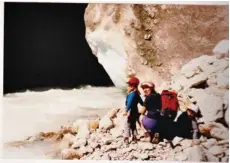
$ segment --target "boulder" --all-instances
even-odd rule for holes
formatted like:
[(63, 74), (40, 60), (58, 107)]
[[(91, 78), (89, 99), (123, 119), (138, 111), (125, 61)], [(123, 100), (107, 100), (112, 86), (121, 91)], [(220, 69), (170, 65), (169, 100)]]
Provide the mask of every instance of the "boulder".
[(197, 104), (199, 107), (203, 116), (204, 123), (205, 122), (210, 122), (215, 121), (223, 117), (223, 101), (221, 97), (215, 96), (211, 94), (209, 94), (202, 89), (191, 89), (191, 92), (190, 90), (189, 95), (193, 97), (197, 102)]
[(219, 162), (219, 159), (217, 157), (213, 156), (214, 155), (207, 150), (205, 150), (205, 154), (207, 158), (207, 161), (210, 162)]
[(184, 149), (188, 148), (192, 146), (192, 141), (193, 140), (185, 139), (180, 142), (180, 143), (183, 149)]
[(186, 78), (190, 78), (194, 76), (195, 74), (199, 74), (200, 70), (199, 72), (200, 68), (202, 70), (201, 66), (206, 65), (212, 62), (214, 62), (215, 58), (211, 56), (205, 55), (203, 55), (199, 57), (193, 59), (182, 67), (181, 70), (181, 74), (185, 76)]
[(213, 139), (208, 139), (207, 142), (203, 143), (202, 142), (202, 146), (203, 146), (207, 149), (208, 149), (217, 144), (217, 140), (212, 138)]
[(223, 154), (225, 150), (220, 146), (214, 146), (212, 147), (208, 150), (212, 155), (217, 156)]
[[(229, 77), (228, 73), (224, 72), (220, 73), (218, 73), (217, 76), (217, 86), (220, 88), (224, 89), (228, 89), (229, 87)], [(230, 70), (228, 69), (226, 70), (224, 70), (228, 72)]]
[(122, 136), (123, 131), (121, 127), (117, 127), (112, 129), (111, 128), (110, 132), (112, 136), (112, 137), (117, 138)]
[(227, 56), (228, 56), (229, 50), (229, 40), (222, 40), (214, 47), (213, 52), (213, 54), (218, 56), (219, 55), (223, 54)]
[(207, 161), (205, 155), (204, 150), (199, 146), (196, 146), (188, 148), (183, 151), (183, 154), (188, 158), (187, 161), (198, 162)]
[[(187, 156), (184, 155), (183, 152), (180, 152), (175, 155), (175, 160), (178, 161), (186, 161), (187, 160)], [(174, 160), (173, 159), (173, 161), (174, 161)]]
[(211, 130), (210, 132), (211, 136), (219, 140), (224, 140), (229, 139), (229, 130), (221, 124), (219, 123), (212, 123), (212, 125), (213, 125)]
[(71, 149), (65, 149), (63, 150), (62, 150), (61, 154), (61, 158), (64, 159), (72, 160), (73, 159), (79, 159), (84, 156), (76, 151), (77, 150)]
[(222, 141), (218, 141), (217, 144), (218, 145), (223, 145), (227, 144), (228, 145), (229, 144), (229, 140), (220, 140)]
[(114, 127), (113, 121), (110, 119), (108, 115), (106, 115), (100, 120), (99, 125), (99, 129), (109, 130), (110, 129)]
[(93, 148), (92, 148), (88, 146), (87, 147), (83, 146), (79, 148), (81, 149), (78, 150), (79, 153), (86, 154), (91, 153), (89, 154), (93, 153)]

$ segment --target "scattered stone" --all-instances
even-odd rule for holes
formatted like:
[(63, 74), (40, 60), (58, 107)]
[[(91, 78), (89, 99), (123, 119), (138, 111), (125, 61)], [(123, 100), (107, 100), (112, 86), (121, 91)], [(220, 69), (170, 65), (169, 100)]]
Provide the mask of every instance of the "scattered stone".
[(229, 140), (220, 140), (222, 141), (218, 141), (217, 144), (218, 145), (222, 145), (229, 144)]
[(111, 160), (111, 158), (109, 154), (107, 153), (106, 153), (102, 156), (102, 160)]
[(61, 154), (61, 158), (64, 159), (72, 160), (73, 159), (81, 159), (79, 158), (83, 157), (83, 155), (78, 153), (76, 150), (72, 149), (66, 149), (62, 150)]
[(222, 158), (221, 161), (222, 162), (229, 162), (229, 157), (226, 156)]
[(155, 66), (156, 64), (156, 66), (160, 66), (164, 63), (160, 62), (156, 62)]
[(165, 142), (161, 142), (157, 145), (160, 145), (164, 147), (166, 147), (167, 144)]
[(109, 118), (112, 119), (116, 117), (119, 110), (120, 109), (111, 109), (108, 113)]
[(188, 148), (192, 146), (192, 141), (193, 140), (185, 139), (180, 142), (180, 143), (183, 149)]
[(219, 73), (217, 76), (217, 86), (220, 88), (224, 89), (228, 89), (229, 87), (229, 75), (224, 73)]
[(149, 64), (148, 63), (148, 61), (146, 60), (142, 63), (145, 65)]
[(65, 134), (63, 138), (60, 143), (60, 147), (59, 145), (60, 149), (64, 150), (62, 149), (66, 149), (69, 148), (70, 144), (72, 144), (76, 139), (76, 137), (74, 135), (70, 134)]
[(99, 125), (99, 129), (103, 129), (108, 130), (114, 127), (113, 121), (110, 119), (108, 115), (106, 115), (100, 120)]
[(211, 123), (214, 125), (210, 132), (211, 136), (219, 140), (228, 140), (229, 138), (229, 130), (221, 124), (219, 123)]
[(181, 146), (177, 146), (174, 150), (176, 152), (181, 152), (183, 150)]
[(81, 138), (85, 138), (86, 139), (90, 137), (89, 123), (87, 122), (83, 122), (85, 123), (80, 124), (78, 127), (77, 137)]
[(211, 153), (207, 150), (206, 152), (205, 150), (205, 154), (207, 158), (208, 163), (209, 162), (219, 162), (219, 159), (216, 157), (211, 154), (213, 153)]
[(142, 150), (152, 150), (153, 148), (153, 144), (148, 142), (138, 142), (138, 148)]
[(87, 143), (86, 139), (77, 139), (79, 140), (75, 140), (71, 147), (72, 148), (74, 149), (79, 148), (86, 145)]
[(207, 142), (201, 144), (206, 148), (207, 149), (208, 149), (212, 147), (217, 144), (217, 140), (213, 138), (212, 139), (208, 139)]
[(144, 153), (139, 155), (139, 159), (144, 160), (148, 160), (149, 159), (149, 155)]
[(109, 138), (104, 138), (102, 141), (103, 145), (110, 145), (114, 140), (115, 139)]
[(223, 148), (219, 146), (214, 146), (210, 148), (209, 151), (211, 153), (215, 156), (217, 156), (223, 153), (224, 153)]
[(122, 128), (121, 127), (117, 127), (112, 129), (111, 128), (110, 132), (112, 136), (112, 137), (117, 138), (122, 136)]
[(89, 147), (82, 146), (81, 148), (80, 146), (80, 149), (78, 151), (83, 154), (86, 154), (91, 153), (89, 154), (93, 153), (93, 148)]
[(101, 144), (99, 144), (95, 142), (92, 142), (88, 145), (94, 149), (101, 146), (99, 145)]
[(187, 156), (184, 155), (183, 152), (180, 152), (176, 154), (175, 159), (175, 160), (180, 161), (186, 161), (187, 160)]
[(172, 142), (174, 146), (178, 145), (183, 139), (184, 138), (179, 137), (175, 137)]
[(193, 146), (195, 147), (191, 147), (184, 150), (183, 153), (188, 158), (187, 161), (195, 161), (199, 162), (206, 161), (205, 153), (204, 153), (203, 149), (199, 146)]
[(99, 119), (98, 119), (91, 121), (89, 124), (89, 129), (92, 130), (96, 130), (99, 126)]

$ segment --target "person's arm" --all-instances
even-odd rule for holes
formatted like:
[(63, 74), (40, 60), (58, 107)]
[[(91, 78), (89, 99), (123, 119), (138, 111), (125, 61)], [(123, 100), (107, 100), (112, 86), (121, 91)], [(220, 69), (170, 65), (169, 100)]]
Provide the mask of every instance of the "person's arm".
[(195, 120), (192, 120), (192, 124), (193, 134), (193, 139), (198, 139), (198, 131), (199, 131), (197, 123)]
[(125, 109), (127, 113), (128, 111), (129, 113), (129, 109), (130, 110), (135, 97), (135, 93), (132, 93), (128, 95), (127, 100), (127, 104)]

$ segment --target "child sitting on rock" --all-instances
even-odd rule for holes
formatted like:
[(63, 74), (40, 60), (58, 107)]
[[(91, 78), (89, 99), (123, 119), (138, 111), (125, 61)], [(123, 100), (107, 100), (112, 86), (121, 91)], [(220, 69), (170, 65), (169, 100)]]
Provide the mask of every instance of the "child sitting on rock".
[(123, 115), (126, 116), (124, 130), (124, 142), (127, 144), (129, 142), (130, 132), (132, 132), (132, 140), (136, 142), (137, 140), (137, 133), (136, 122), (139, 122), (139, 114), (137, 105), (138, 105), (139, 102), (142, 106), (143, 104), (143, 102), (138, 91), (139, 79), (135, 77), (131, 77), (128, 81), (127, 83), (128, 85), (128, 94), (126, 98), (126, 107), (124, 112)]

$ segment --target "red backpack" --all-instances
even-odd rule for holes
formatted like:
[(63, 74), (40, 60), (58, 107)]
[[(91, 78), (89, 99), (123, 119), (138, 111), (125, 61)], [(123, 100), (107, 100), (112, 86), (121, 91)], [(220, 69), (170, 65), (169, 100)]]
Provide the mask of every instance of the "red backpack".
[(167, 110), (165, 109), (175, 112), (177, 112), (179, 107), (179, 103), (177, 97), (177, 93), (173, 91), (163, 90), (161, 94), (162, 107), (162, 111)]

